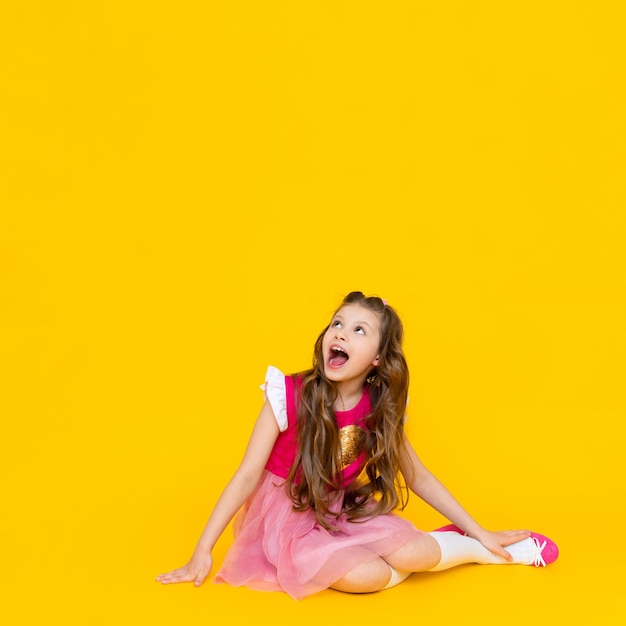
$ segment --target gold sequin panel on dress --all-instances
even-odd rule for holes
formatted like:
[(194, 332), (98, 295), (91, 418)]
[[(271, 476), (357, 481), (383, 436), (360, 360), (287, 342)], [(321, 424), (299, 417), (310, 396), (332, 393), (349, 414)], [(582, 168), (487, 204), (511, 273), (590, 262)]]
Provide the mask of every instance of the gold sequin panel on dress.
[(343, 470), (356, 460), (365, 447), (366, 437), (366, 432), (360, 427), (356, 425), (349, 425), (339, 429), (339, 437), (341, 453), (341, 464), (340, 469)]

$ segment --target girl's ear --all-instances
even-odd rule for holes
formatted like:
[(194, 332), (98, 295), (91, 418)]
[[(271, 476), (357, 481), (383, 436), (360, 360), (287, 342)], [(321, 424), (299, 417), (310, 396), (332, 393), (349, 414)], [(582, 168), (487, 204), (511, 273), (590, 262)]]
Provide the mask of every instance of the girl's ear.
[(380, 359), (380, 355), (377, 355), (372, 363), (373, 366), (378, 366)]

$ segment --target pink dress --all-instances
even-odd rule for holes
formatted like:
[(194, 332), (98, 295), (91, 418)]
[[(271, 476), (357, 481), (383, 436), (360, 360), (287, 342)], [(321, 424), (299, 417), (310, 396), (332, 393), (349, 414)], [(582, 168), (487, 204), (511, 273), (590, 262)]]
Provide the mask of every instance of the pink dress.
[[(283, 485), (296, 455), (296, 422), (293, 379), (270, 366), (263, 387), (272, 407), (281, 431), (269, 459), (260, 483), (235, 518), (233, 525), (235, 539), (214, 582), (269, 591), (283, 591), (298, 600), (327, 588), (356, 566), (394, 551), (422, 534), (410, 522), (392, 513), (377, 516), (358, 522), (349, 522), (343, 514), (331, 522), (338, 530), (329, 530), (320, 525), (313, 510), (295, 511)], [(370, 406), (369, 392), (365, 389), (362, 398), (352, 410), (336, 413), (342, 450), (344, 483), (348, 484), (361, 473), (366, 459), (360, 444)], [(332, 500), (340, 507), (342, 500), (342, 492), (334, 492)]]

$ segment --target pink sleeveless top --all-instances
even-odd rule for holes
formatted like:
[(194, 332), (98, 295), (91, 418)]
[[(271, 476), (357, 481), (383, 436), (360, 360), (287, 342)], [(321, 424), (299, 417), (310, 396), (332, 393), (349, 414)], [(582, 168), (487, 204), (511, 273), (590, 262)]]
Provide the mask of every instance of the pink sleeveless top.
[[(365, 448), (366, 430), (365, 421), (371, 411), (371, 405), (368, 387), (366, 387), (357, 405), (348, 411), (336, 411), (336, 417), (340, 440), (343, 478), (344, 485), (348, 485), (355, 480), (362, 470), (365, 464)], [(284, 376), (285, 399), (282, 399), (282, 388), (278, 402), (274, 393), (274, 401), (270, 400), (275, 413), (286, 413), (286, 425), (280, 415), (276, 416), (281, 430), (266, 466), (268, 471), (282, 478), (286, 479), (291, 469), (295, 459), (297, 448), (296, 407), (295, 401), (294, 381), (291, 376)], [(280, 409), (285, 406), (286, 411)]]

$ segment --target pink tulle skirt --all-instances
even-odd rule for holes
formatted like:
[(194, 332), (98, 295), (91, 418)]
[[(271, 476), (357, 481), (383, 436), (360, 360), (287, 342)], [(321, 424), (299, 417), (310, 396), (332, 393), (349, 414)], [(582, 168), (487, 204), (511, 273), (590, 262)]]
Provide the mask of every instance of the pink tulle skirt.
[(235, 519), (233, 525), (235, 538), (220, 570), (215, 577), (215, 582), (268, 591), (283, 591), (298, 600), (327, 588), (356, 566), (392, 552), (423, 534), (408, 521), (392, 513), (376, 516), (360, 522), (349, 522), (343, 514), (332, 524), (338, 529), (330, 531), (320, 525), (313, 511), (296, 512), (284, 488), (284, 479), (266, 471), (259, 485)]

